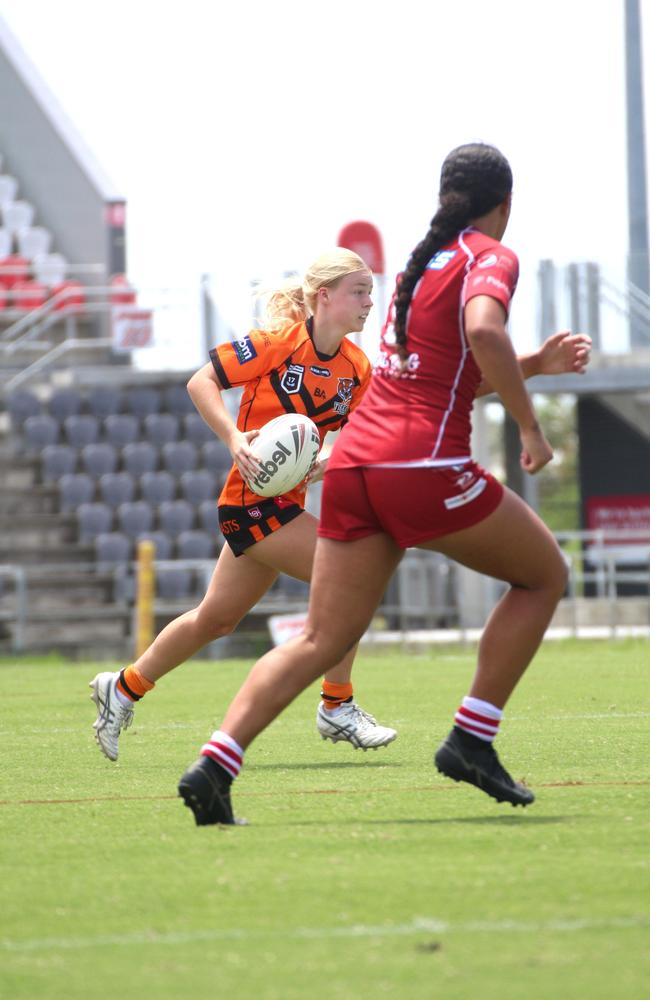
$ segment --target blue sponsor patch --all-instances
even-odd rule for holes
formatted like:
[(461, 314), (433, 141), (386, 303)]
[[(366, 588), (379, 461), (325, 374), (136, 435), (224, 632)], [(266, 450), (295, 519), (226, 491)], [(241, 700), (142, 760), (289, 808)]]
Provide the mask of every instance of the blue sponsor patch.
[(456, 255), (457, 251), (438, 251), (431, 259), (427, 265), (427, 269), (442, 270)]
[(233, 347), (240, 364), (243, 364), (251, 360), (257, 356), (257, 353), (252, 343), (250, 336), (246, 335), (243, 339), (232, 341)]

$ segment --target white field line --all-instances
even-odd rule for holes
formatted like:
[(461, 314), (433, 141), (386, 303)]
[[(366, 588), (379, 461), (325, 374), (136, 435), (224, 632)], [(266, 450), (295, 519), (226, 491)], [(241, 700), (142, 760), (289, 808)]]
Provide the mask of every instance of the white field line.
[(537, 922), (511, 920), (452, 923), (435, 918), (419, 917), (406, 924), (386, 925), (356, 925), (341, 927), (301, 927), (283, 930), (261, 930), (238, 928), (161, 933), (152, 931), (133, 934), (80, 937), (41, 938), (20, 940), (1, 939), (0, 948), (3, 952), (18, 953), (49, 951), (66, 951), (93, 948), (157, 945), (169, 946), (221, 941), (243, 941), (268, 939), (313, 940), (344, 938), (379, 938), (431, 934), (439, 935), (477, 933), (497, 934), (510, 933), (529, 934), (552, 933), (572, 933), (590, 931), (636, 930), (650, 928), (650, 915), (635, 915), (626, 917), (595, 919), (566, 919)]

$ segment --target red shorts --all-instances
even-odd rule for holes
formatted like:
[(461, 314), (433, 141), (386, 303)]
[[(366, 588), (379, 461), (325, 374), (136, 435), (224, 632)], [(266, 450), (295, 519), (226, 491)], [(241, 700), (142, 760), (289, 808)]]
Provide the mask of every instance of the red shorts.
[(320, 536), (337, 540), (350, 541), (381, 532), (388, 534), (403, 549), (432, 539), (468, 528), (483, 520), (496, 509), (503, 495), (503, 487), (492, 475), (471, 461), (460, 466), (388, 468), (382, 467), (357, 467), (331, 470), (325, 473), (319, 530)]

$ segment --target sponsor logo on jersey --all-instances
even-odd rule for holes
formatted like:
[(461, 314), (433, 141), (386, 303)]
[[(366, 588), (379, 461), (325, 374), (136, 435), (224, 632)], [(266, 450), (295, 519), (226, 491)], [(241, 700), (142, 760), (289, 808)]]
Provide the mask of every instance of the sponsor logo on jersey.
[(232, 341), (234, 350), (240, 364), (244, 364), (257, 356), (257, 353), (248, 334), (243, 339)]
[(354, 378), (344, 378), (338, 377), (337, 393), (338, 399), (335, 399), (333, 406), (335, 412), (344, 417), (349, 411), (354, 385)]
[(258, 519), (262, 519), (262, 513), (259, 507), (254, 507), (249, 509), (248, 507), (247, 512), (251, 518)]
[(456, 255), (458, 251), (438, 251), (431, 259), (427, 265), (427, 269), (438, 270), (442, 270)]
[(324, 377), (331, 377), (331, 371), (327, 368), (326, 368), (313, 365), (309, 367), (311, 373), (317, 376)]
[(268, 484), (278, 471), (279, 467), (286, 463), (287, 457), (291, 455), (290, 451), (282, 445), (280, 441), (276, 441), (276, 449), (268, 462), (260, 463), (260, 471), (255, 478), (250, 481), (249, 485), (253, 488), (257, 486)]
[(479, 261), (477, 266), (480, 268), (485, 268), (493, 266), (497, 263), (497, 258), (496, 254), (492, 253), (483, 258)]
[(302, 386), (303, 379), (305, 370), (305, 366), (294, 364), (289, 365), (282, 378), (280, 383), (284, 391), (288, 394), (294, 394), (299, 392)]

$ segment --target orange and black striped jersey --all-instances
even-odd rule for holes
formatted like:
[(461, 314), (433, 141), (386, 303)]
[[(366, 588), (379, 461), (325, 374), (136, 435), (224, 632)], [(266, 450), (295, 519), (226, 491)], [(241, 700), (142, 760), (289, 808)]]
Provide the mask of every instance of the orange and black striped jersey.
[[(241, 339), (220, 345), (209, 353), (221, 388), (244, 387), (237, 422), (238, 429), (245, 431), (258, 429), (271, 419), (285, 413), (302, 413), (311, 418), (318, 428), (322, 444), (326, 432), (337, 430), (359, 403), (370, 378), (370, 363), (361, 349), (346, 337), (332, 357), (317, 351), (312, 340), (313, 321), (309, 320), (285, 326), (277, 331), (254, 330)], [(249, 506), (259, 502), (259, 497), (248, 489), (234, 464), (219, 498), (219, 505)], [(299, 487), (286, 494), (283, 499), (304, 506), (305, 491)]]

